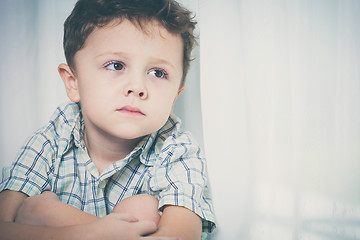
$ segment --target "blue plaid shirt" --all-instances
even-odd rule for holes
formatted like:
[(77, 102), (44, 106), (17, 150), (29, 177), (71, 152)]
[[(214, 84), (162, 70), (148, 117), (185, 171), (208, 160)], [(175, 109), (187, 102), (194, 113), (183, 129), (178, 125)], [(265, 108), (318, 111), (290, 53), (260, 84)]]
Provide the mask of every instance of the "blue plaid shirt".
[(61, 201), (91, 214), (102, 217), (112, 212), (115, 205), (123, 199), (137, 194), (144, 193), (152, 195), (159, 199), (159, 207), (160, 211), (165, 205), (173, 205), (186, 207), (201, 217), (203, 222), (203, 232), (211, 232), (215, 225), (211, 196), (209, 192), (206, 162), (202, 152), (189, 133), (182, 130), (178, 119), (174, 116), (169, 117), (168, 121), (159, 131), (144, 138), (127, 157), (108, 166), (101, 175), (88, 155), (83, 137), (84, 124), (79, 103), (67, 103), (57, 108), (48, 125), (36, 132), (22, 148), (17, 159), (10, 168), (5, 168), (3, 172), (3, 180), (0, 186), (0, 191), (8, 189), (22, 192), (30, 196), (38, 195), (45, 191), (51, 191), (57, 194)]

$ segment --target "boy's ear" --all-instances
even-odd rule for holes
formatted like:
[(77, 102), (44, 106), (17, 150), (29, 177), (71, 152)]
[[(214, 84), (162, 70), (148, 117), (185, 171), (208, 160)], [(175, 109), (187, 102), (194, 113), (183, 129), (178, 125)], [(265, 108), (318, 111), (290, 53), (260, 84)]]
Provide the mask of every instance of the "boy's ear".
[(80, 101), (80, 97), (78, 87), (77, 79), (73, 72), (69, 66), (65, 64), (60, 64), (58, 68), (58, 71), (63, 81), (67, 94), (68, 98), (73, 102), (78, 102)]
[(185, 83), (179, 90), (177, 96), (177, 98), (184, 89), (185, 91), (186, 86)]
[(174, 106), (174, 105), (177, 99), (181, 93), (186, 87), (186, 85), (183, 86), (179, 89), (177, 94), (175, 98), (173, 104), (173, 108)]
[(171, 112), (172, 112), (175, 105), (175, 103), (180, 94), (186, 87), (186, 85), (183, 86), (179, 89), (177, 94), (173, 102)]

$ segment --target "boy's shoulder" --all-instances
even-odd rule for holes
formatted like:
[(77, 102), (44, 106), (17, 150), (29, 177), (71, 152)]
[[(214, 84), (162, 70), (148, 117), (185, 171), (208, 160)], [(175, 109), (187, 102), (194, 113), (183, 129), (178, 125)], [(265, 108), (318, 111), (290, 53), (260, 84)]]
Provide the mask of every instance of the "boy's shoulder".
[(73, 145), (74, 133), (77, 125), (81, 125), (79, 120), (81, 120), (80, 107), (73, 103), (67, 103), (59, 106), (55, 111), (48, 123), (31, 135), (21, 148), (13, 165), (8, 168), (4, 168), (3, 173), (4, 184), (0, 186), (0, 190), (5, 188), (23, 192), (30, 196), (36, 195), (41, 193), (45, 186), (49, 186), (50, 180), (48, 179), (50, 172), (54, 171), (59, 165), (56, 161), (62, 157)]

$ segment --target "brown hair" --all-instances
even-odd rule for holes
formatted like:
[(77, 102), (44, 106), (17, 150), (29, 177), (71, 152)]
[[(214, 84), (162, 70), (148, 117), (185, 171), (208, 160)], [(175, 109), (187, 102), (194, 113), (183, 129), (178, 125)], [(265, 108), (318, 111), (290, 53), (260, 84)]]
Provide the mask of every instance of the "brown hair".
[(181, 88), (184, 84), (191, 60), (191, 52), (196, 42), (194, 34), (194, 29), (196, 24), (190, 11), (186, 9), (174, 0), (79, 0), (76, 4), (72, 12), (66, 20), (64, 24), (64, 38), (63, 45), (67, 62), (71, 68), (75, 68), (74, 59), (75, 55), (84, 45), (87, 38), (96, 27), (102, 27), (116, 19), (127, 19), (138, 26), (142, 27), (142, 23), (154, 20), (158, 21), (165, 29), (174, 34), (179, 34), (182, 38), (184, 44), (183, 55), (183, 74), (180, 86)]

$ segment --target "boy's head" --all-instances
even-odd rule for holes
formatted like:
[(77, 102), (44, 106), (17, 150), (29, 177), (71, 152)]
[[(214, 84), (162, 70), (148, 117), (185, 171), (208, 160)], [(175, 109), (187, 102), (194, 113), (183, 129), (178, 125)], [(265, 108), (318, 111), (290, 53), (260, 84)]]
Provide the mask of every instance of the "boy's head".
[(65, 36), (64, 45), (68, 64), (59, 64), (59, 73), (63, 80), (69, 99), (74, 102), (80, 102), (82, 117), (84, 119), (86, 140), (98, 143), (108, 143), (112, 149), (117, 149), (132, 146), (144, 136), (156, 132), (167, 122), (177, 98), (184, 87), (183, 81), (188, 68), (191, 49), (194, 43), (192, 32), (194, 28), (194, 24), (191, 20), (189, 11), (183, 9), (173, 1), (155, 0), (80, 0), (65, 24)]
[(191, 52), (196, 41), (194, 35), (194, 30), (196, 23), (192, 18), (191, 12), (181, 6), (175, 0), (79, 0), (72, 12), (65, 22), (64, 27), (64, 49), (67, 62), (71, 69), (76, 70), (76, 65), (74, 59), (75, 54), (84, 46), (87, 38), (96, 28), (105, 26), (110, 23), (117, 20), (121, 21), (125, 19), (131, 22), (141, 28), (148, 22), (155, 20), (168, 31), (173, 34), (180, 35), (183, 42), (183, 73), (180, 88), (184, 86), (185, 82), (185, 78), (188, 71), (191, 59)]

